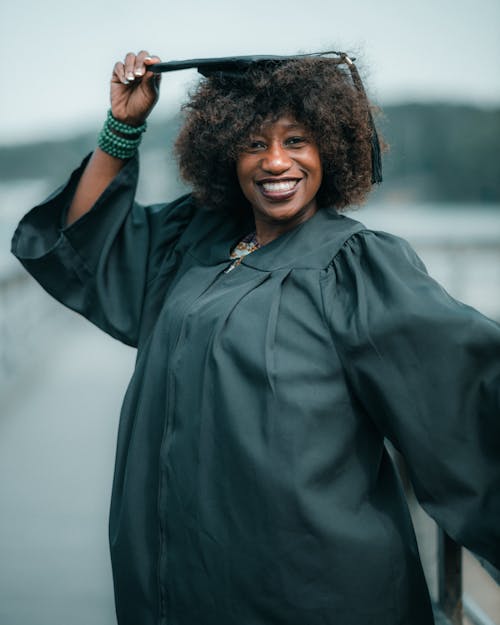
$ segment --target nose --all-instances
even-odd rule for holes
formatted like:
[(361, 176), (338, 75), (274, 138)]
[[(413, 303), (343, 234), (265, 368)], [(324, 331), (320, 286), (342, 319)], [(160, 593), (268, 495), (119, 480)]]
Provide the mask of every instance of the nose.
[(274, 142), (269, 145), (266, 151), (263, 155), (261, 166), (263, 170), (274, 175), (278, 175), (284, 173), (291, 167), (292, 163), (291, 159), (286, 149), (279, 142)]

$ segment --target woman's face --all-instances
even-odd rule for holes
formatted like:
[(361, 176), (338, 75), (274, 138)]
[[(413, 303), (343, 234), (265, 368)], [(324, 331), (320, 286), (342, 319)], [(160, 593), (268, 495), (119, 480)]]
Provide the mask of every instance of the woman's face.
[(284, 231), (310, 218), (317, 210), (316, 195), (322, 182), (322, 167), (318, 148), (307, 128), (288, 114), (275, 121), (264, 122), (260, 129), (249, 137), (246, 149), (239, 154), (236, 164), (238, 180), (243, 193), (252, 206), (256, 222), (257, 231), (271, 227)]

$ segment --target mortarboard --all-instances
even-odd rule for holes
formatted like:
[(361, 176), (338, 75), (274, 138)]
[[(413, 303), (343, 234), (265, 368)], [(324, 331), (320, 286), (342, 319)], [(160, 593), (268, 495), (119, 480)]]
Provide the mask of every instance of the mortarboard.
[[(362, 96), (367, 99), (363, 84), (354, 62), (355, 58), (350, 58), (346, 53), (335, 51), (322, 52), (287, 56), (273, 55), (257, 55), (175, 60), (158, 63), (148, 66), (148, 70), (154, 73), (161, 73), (196, 68), (199, 73), (205, 77), (209, 77), (220, 73), (229, 76), (241, 76), (253, 66), (271, 67), (280, 63), (310, 57), (322, 57), (327, 58), (333, 63), (347, 65), (350, 71), (353, 83)], [(371, 145), (372, 155), (372, 183), (382, 183), (382, 169), (379, 139), (370, 109), (368, 109), (372, 131)]]

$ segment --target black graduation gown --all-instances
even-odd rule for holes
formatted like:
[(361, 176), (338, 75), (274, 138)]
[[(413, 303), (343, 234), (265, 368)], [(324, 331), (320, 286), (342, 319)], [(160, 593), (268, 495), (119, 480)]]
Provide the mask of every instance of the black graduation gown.
[(138, 163), (130, 161), (90, 211), (73, 225), (61, 228), (61, 220), (82, 170), (75, 172), (67, 186), (32, 211), (21, 221), (13, 240), (13, 252), (49, 293), (121, 341), (138, 347), (137, 363), (122, 408), (110, 518), (110, 541), (119, 625), (429, 625), (433, 619), (410, 519), (398, 477), (383, 443), (387, 436), (405, 456), (417, 495), (424, 508), (456, 539), (500, 567), (500, 325), (453, 299), (428, 275), (422, 263), (405, 240), (372, 230), (327, 208), (249, 256), (234, 270), (225, 274), (230, 248), (247, 233), (250, 225), (195, 206), (189, 195), (167, 205), (143, 207), (134, 202)]

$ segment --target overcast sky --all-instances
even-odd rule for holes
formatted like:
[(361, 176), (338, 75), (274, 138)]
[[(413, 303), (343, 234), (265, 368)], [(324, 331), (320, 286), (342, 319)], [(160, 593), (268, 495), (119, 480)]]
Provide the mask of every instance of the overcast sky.
[[(500, 104), (500, 0), (350, 0), (253, 0), (246, 3), (226, 0), (174, 0), (154, 2), (83, 0), (73, 3), (61, 0), (18, 0), (3, 3), (0, 12), (0, 49), (5, 73), (0, 100), (0, 144), (70, 134), (82, 128), (100, 127), (108, 105), (108, 81), (114, 62), (128, 51), (144, 48), (166, 60), (206, 56), (264, 53), (279, 54), (340, 48), (356, 55), (370, 95), (380, 104), (416, 100), (456, 101), (490, 106)], [(195, 77), (194, 71), (164, 76), (161, 98), (156, 115), (161, 115), (176, 106)]]

